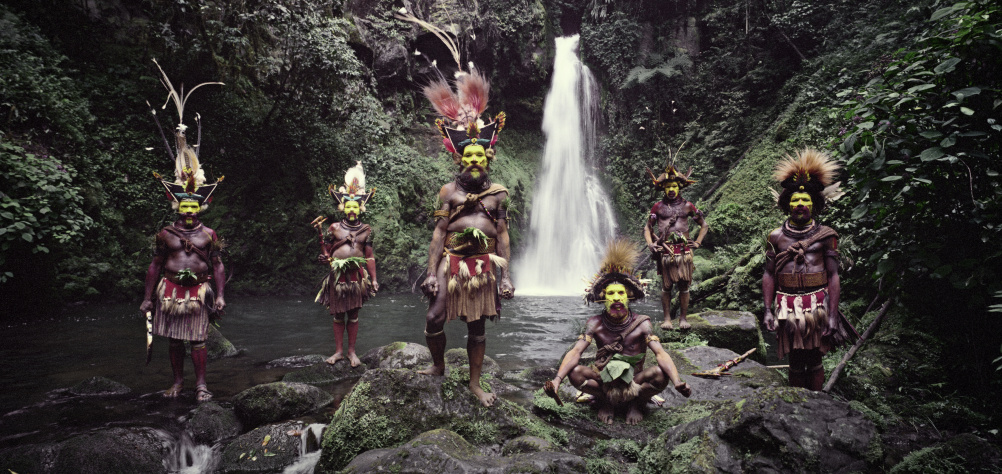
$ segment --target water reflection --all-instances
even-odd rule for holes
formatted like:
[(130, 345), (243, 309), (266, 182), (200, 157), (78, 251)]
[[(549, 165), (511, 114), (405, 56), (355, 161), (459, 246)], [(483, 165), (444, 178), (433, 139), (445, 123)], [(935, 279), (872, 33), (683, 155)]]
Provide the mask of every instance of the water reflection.
[[(133, 303), (72, 308), (61, 315), (38, 317), (29, 322), (5, 323), (0, 336), (0, 376), (4, 389), (0, 399), (0, 414), (44, 400), (47, 392), (72, 386), (91, 377), (103, 376), (127, 385), (139, 393), (152, 393), (166, 388), (171, 379), (166, 340), (155, 337), (153, 362), (145, 367), (145, 324)], [(228, 398), (253, 385), (279, 380), (289, 369), (264, 367), (268, 361), (287, 356), (332, 353), (334, 345), (330, 317), (322, 307), (303, 297), (232, 297), (220, 330), (242, 351), (241, 356), (209, 362), (207, 381), (218, 398)], [(586, 317), (601, 311), (601, 306), (585, 306), (581, 297), (537, 296), (518, 296), (505, 302), (500, 322), (487, 324), (488, 343), (487, 354), (508, 370), (537, 365), (556, 365), (563, 352), (575, 339)], [(361, 310), (358, 349), (360, 355), (372, 348), (398, 341), (424, 343), (423, 333), (426, 304), (417, 294), (378, 295)], [(446, 324), (448, 348), (465, 347), (466, 327), (460, 321)], [(193, 368), (186, 360), (186, 390), (193, 390)], [(654, 315), (653, 301), (636, 304), (638, 311)]]

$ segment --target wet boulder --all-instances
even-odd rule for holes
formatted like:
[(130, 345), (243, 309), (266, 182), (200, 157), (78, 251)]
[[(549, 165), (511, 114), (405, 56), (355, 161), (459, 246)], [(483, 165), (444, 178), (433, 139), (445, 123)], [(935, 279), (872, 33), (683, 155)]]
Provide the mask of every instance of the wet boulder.
[(144, 428), (109, 428), (78, 435), (61, 442), (18, 446), (0, 451), (0, 465), (6, 471), (28, 473), (69, 474), (148, 473), (168, 473), (165, 460), (175, 442), (169, 435), (156, 429)]
[[(685, 331), (675, 330), (664, 331), (656, 329), (664, 342), (677, 341), (689, 334), (693, 334), (706, 341), (709, 346), (725, 348), (741, 354), (753, 348), (758, 350), (749, 357), (760, 362), (765, 362), (767, 347), (764, 341), (756, 316), (748, 311), (728, 311), (709, 310), (688, 315), (687, 319), (692, 325), (691, 329)], [(677, 329), (677, 321), (673, 321), (674, 325)]]
[(387, 345), (369, 350), (361, 359), (368, 368), (399, 369), (422, 369), (430, 365), (432, 361), (429, 349), (425, 346), (419, 344), (403, 342), (395, 342)]
[(309, 355), (302, 355), (285, 357), (273, 360), (268, 362), (265, 367), (268, 369), (279, 368), (299, 368), (312, 366), (325, 361), (326, 357), (319, 354), (311, 354)]
[[(454, 348), (445, 352), (445, 360), (447, 366), (469, 366), (469, 361), (468, 354), (466, 348)], [(500, 365), (489, 356), (485, 356), (482, 367), (482, 373), (491, 375), (495, 377), (499, 377), (501, 373)]]
[(331, 403), (334, 399), (329, 393), (312, 385), (300, 383), (274, 382), (253, 387), (238, 393), (233, 399), (234, 408), (237, 416), (246, 427), (255, 427), (267, 423), (290, 419), (302, 415), (314, 412)]
[(333, 365), (327, 363), (323, 361), (307, 367), (287, 373), (283, 376), (282, 381), (292, 383), (319, 384), (327, 384), (360, 377), (366, 370), (365, 364), (362, 364), (357, 367), (351, 367), (346, 358)]
[(875, 426), (861, 413), (853, 409), (848, 403), (836, 400), (825, 394), (797, 388), (782, 387), (757, 390), (752, 396), (729, 402), (697, 419), (668, 429), (646, 447), (641, 454), (640, 471), (645, 472), (666, 472), (675, 469), (691, 472), (866, 472), (878, 466), (882, 455), (881, 442)]
[(190, 433), (193, 441), (202, 444), (211, 445), (223, 439), (237, 435), (242, 430), (242, 426), (234, 411), (223, 407), (214, 401), (202, 402), (193, 410), (189, 414), (185, 423), (185, 430)]
[(67, 393), (78, 396), (96, 396), (119, 395), (128, 393), (132, 390), (123, 384), (101, 376), (97, 376), (86, 380), (68, 389)]
[(455, 432), (443, 429), (424, 432), (400, 447), (371, 450), (356, 456), (343, 471), (347, 473), (378, 472), (425, 472), (480, 473), (533, 472), (564, 473), (578, 473), (587, 471), (586, 462), (580, 457), (572, 454), (546, 451), (538, 451), (493, 457), (481, 455), (476, 447)]
[(281, 472), (283, 468), (292, 464), (299, 458), (302, 443), (303, 423), (294, 421), (262, 426), (234, 439), (223, 448), (217, 472), (222, 473), (264, 473)]
[(545, 439), (529, 435), (523, 435), (506, 442), (502, 448), (502, 454), (506, 456), (522, 453), (530, 453), (555, 450), (555, 444)]
[[(399, 369), (376, 369), (367, 371), (342, 402), (323, 436), (321, 458), (316, 472), (333, 472), (342, 469), (358, 454), (375, 449), (398, 447), (423, 432), (436, 429), (446, 429), (455, 432), (474, 445), (500, 447), (505, 441), (528, 434), (559, 444), (566, 443), (566, 433), (548, 426), (521, 406), (499, 397), (492, 408), (484, 408), (468, 388), (469, 376), (466, 368), (449, 366), (447, 376), (425, 376), (411, 370)], [(482, 378), (483, 386), (500, 387), (506, 384), (488, 375)]]
[(206, 340), (207, 353), (209, 360), (215, 360), (223, 358), (232, 357), (238, 355), (240, 351), (227, 339), (222, 334), (213, 324), (208, 325), (208, 336)]
[(725, 362), (741, 356), (730, 349), (707, 346), (694, 346), (670, 353), (682, 379), (688, 383), (692, 389), (692, 395), (687, 399), (680, 395), (670, 386), (660, 394), (666, 399), (666, 406), (683, 405), (686, 401), (709, 400), (737, 400), (753, 395), (759, 389), (787, 386), (786, 380), (774, 369), (770, 369), (749, 357), (727, 371), (732, 374), (714, 379), (701, 378), (690, 374), (711, 370)]

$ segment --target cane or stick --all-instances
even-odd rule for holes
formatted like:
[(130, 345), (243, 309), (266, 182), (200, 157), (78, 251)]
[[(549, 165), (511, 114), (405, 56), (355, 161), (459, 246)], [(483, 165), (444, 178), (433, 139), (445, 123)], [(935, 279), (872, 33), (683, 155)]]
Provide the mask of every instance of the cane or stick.
[(552, 381), (547, 381), (544, 385), (544, 393), (554, 399), (559, 406), (563, 406), (563, 403), (559, 395), (558, 388)]

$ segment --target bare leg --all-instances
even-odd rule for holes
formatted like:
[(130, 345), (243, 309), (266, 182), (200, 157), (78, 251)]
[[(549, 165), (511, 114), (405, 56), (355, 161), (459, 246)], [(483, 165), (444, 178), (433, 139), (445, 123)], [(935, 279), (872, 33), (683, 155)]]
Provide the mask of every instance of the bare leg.
[[(667, 285), (663, 285), (662, 290), (661, 301), (663, 310), (664, 320), (660, 326), (662, 330), (674, 329), (671, 320), (671, 306), (672, 284), (668, 283)], [(667, 278), (667, 275), (663, 275), (664, 278)]]
[(691, 326), (687, 319), (687, 313), (690, 295), (689, 292), (690, 282), (678, 281), (680, 305), (679, 303), (680, 310), (679, 321), (679, 329), (685, 330), (690, 328)]
[[(336, 347), (336, 351), (330, 358), (326, 359), (327, 363), (332, 365), (341, 360), (344, 359), (343, 352), (343, 341), (345, 329), (345, 321), (347, 318), (345, 313), (340, 313), (335, 315), (334, 314), (333, 329)], [(344, 318), (340, 321), (338, 317)]]
[(183, 340), (175, 339), (170, 339), (169, 344), (169, 357), (172, 369), (174, 379), (173, 384), (169, 389), (164, 392), (164, 397), (169, 398), (175, 398), (180, 394), (183, 384), (184, 346)]
[(583, 392), (593, 396), (595, 401), (598, 405), (598, 418), (602, 423), (611, 424), (614, 416), (614, 408), (608, 401), (602, 388), (600, 374), (592, 368), (587, 366), (577, 365), (571, 372), (568, 377), (572, 385)]
[(662, 370), (657, 366), (652, 366), (642, 371), (634, 377), (634, 382), (641, 386), (641, 388), (636, 399), (631, 402), (626, 418), (627, 424), (634, 425), (638, 424), (643, 418), (643, 409), (651, 398), (665, 389), (668, 384), (668, 379)]
[(817, 349), (807, 351), (807, 355), (805, 381), (805, 387), (814, 391), (821, 391), (825, 381), (825, 374), (822, 362), (822, 355)]
[(196, 378), (196, 400), (200, 402), (207, 401), (212, 398), (212, 394), (207, 388), (205, 379), (207, 363), (207, 348), (204, 341), (192, 341), (191, 357), (193, 362)]
[(483, 362), (485, 356), (486, 342), (485, 329), (484, 327), (485, 319), (480, 319), (468, 324), (468, 339), (467, 348), (470, 365), (470, 389), (478, 398), (485, 407), (489, 407), (493, 405), (497, 398), (496, 394), (486, 392), (481, 388), (480, 384)]
[(446, 337), (444, 333), (444, 325), (446, 321), (446, 312), (445, 303), (447, 283), (445, 276), (445, 260), (440, 266), (438, 277), (438, 292), (432, 301), (426, 316), (426, 326), (425, 331), (426, 341), (432, 357), (432, 365), (425, 369), (418, 372), (419, 374), (440, 376), (445, 374), (445, 366), (444, 355), (446, 344)]
[(358, 317), (359, 309), (355, 309), (348, 312), (348, 320), (347, 325), (348, 341), (347, 356), (350, 363), (351, 367), (357, 367), (362, 363), (356, 354), (355, 343), (356, 343), (358, 331)]
[(806, 359), (806, 351), (801, 349), (795, 349), (790, 351), (789, 356), (788, 382), (791, 387), (796, 387), (807, 388)]

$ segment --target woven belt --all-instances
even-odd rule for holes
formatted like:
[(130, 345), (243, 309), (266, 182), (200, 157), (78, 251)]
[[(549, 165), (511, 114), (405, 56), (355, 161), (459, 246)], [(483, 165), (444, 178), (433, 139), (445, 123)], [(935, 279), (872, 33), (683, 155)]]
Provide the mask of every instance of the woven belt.
[(477, 255), (489, 253), (496, 253), (496, 238), (487, 237), (486, 245), (478, 239), (472, 238), (457, 238), (457, 232), (448, 232), (445, 241), (445, 247), (454, 253), (465, 255)]
[(778, 276), (778, 282), (781, 288), (796, 289), (814, 288), (826, 286), (828, 282), (827, 274), (826, 270), (821, 272), (807, 273), (780, 273)]
[[(164, 273), (164, 278), (178, 285), (187, 286), (194, 286), (194, 284), (190, 285), (186, 285), (180, 281), (181, 280), (177, 277), (178, 273), (173, 271), (165, 270)], [(196, 274), (196, 280), (195, 284), (200, 284), (205, 282), (211, 279), (210, 273), (205, 272)]]

